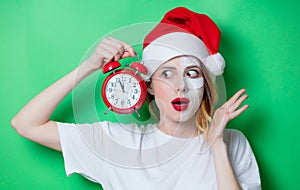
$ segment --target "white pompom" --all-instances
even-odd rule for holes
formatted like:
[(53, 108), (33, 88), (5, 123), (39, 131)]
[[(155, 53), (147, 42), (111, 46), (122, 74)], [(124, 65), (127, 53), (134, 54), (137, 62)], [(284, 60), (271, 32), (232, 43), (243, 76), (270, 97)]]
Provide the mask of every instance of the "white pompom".
[(217, 54), (210, 55), (207, 57), (204, 63), (204, 64), (209, 71), (214, 75), (217, 76), (222, 75), (222, 74), (224, 71), (225, 65), (225, 61), (221, 54), (219, 53), (215, 53)]

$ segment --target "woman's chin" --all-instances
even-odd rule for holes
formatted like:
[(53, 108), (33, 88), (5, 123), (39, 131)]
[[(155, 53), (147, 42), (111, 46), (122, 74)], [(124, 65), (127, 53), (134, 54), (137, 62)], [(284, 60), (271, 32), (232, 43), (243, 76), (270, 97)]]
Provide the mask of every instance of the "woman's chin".
[[(186, 123), (192, 121), (194, 122), (195, 120), (196, 114), (194, 113), (182, 111), (180, 112), (175, 113), (173, 112), (168, 113), (170, 114), (165, 115), (164, 119), (166, 119), (172, 121), (174, 123)], [(162, 117), (161, 119), (163, 119)]]

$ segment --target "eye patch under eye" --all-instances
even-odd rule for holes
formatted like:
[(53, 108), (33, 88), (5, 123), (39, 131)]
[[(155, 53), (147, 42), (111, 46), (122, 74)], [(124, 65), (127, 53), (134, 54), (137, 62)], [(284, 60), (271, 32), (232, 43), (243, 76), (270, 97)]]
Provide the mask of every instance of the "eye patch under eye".
[(203, 77), (195, 78), (187, 78), (185, 77), (184, 79), (189, 89), (200, 89), (203, 85), (204, 84)]
[(199, 74), (199, 71), (195, 70), (189, 70), (186, 72), (186, 76), (190, 78), (198, 78)]

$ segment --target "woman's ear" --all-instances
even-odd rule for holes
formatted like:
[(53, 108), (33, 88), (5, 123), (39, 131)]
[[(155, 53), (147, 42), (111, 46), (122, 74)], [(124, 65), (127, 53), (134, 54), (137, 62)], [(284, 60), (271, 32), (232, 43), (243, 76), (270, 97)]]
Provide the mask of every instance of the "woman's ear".
[(149, 94), (154, 95), (154, 90), (152, 84), (153, 83), (148, 84), (147, 87), (148, 93), (151, 93)]

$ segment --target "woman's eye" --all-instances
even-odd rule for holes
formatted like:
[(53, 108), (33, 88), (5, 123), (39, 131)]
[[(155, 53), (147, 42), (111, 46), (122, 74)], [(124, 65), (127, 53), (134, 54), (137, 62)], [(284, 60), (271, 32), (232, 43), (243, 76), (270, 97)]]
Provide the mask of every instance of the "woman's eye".
[(162, 73), (162, 74), (164, 78), (171, 78), (172, 76), (172, 71), (168, 70), (167, 70)]
[(197, 70), (189, 70), (186, 72), (186, 76), (190, 78), (198, 78), (200, 76), (200, 72)]

